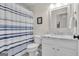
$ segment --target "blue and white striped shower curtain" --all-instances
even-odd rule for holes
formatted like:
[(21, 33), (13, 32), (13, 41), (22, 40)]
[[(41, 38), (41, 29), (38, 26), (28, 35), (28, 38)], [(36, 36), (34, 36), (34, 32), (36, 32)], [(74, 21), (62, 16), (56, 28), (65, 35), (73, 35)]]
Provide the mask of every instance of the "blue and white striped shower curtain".
[(33, 21), (33, 16), (32, 12), (28, 10), (17, 4), (13, 3), (0, 3), (0, 55), (4, 54), (2, 55), (13, 56), (25, 54), (23, 53), (26, 52), (27, 48), (27, 45), (33, 42), (33, 23), (30, 21)]

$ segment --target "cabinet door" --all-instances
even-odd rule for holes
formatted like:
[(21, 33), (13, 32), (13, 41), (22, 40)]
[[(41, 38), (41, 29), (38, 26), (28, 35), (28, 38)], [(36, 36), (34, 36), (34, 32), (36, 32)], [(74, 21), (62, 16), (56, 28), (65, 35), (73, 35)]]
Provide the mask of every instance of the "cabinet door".
[(77, 52), (73, 49), (68, 48), (66, 47), (67, 48), (61, 47), (57, 47), (56, 50), (56, 55), (59, 56), (77, 56)]
[(59, 46), (56, 45), (44, 44), (42, 46), (42, 55), (45, 56), (76, 56), (77, 54), (77, 52), (73, 49), (68, 48), (66, 47), (62, 47), (58, 45)]
[(51, 38), (47, 39), (49, 38), (44, 38), (42, 41), (42, 51), (43, 55), (50, 56), (76, 56), (78, 51), (77, 50), (77, 40), (70, 40), (66, 39), (68, 40), (64, 39)]
[(55, 56), (56, 54), (55, 47), (53, 46), (51, 46), (47, 44), (43, 44), (42, 47), (42, 55), (45, 56)]

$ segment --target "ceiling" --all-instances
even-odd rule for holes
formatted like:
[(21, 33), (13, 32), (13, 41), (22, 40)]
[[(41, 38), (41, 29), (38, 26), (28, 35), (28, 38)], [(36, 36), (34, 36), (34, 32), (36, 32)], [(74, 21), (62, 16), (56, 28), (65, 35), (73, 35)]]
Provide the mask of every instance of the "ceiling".
[(31, 11), (33, 7), (39, 7), (39, 8), (43, 7), (47, 7), (51, 4), (49, 3), (18, 3), (18, 4), (23, 6), (24, 7), (30, 9)]
[(32, 11), (36, 9), (37, 7), (37, 9), (41, 8), (39, 9), (43, 8), (44, 9), (49, 7), (53, 8), (54, 7), (63, 5), (67, 5), (68, 4), (58, 3), (51, 3), (53, 4), (49, 3), (17, 3), (22, 6), (23, 6), (23, 7), (28, 9)]

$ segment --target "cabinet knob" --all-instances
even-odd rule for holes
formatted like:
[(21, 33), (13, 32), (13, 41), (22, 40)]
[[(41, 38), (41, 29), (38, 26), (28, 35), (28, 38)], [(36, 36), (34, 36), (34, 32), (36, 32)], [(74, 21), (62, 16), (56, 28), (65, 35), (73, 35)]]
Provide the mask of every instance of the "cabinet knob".
[(54, 50), (55, 50), (55, 48), (51, 48)]
[(60, 49), (57, 49), (57, 51), (60, 51)]

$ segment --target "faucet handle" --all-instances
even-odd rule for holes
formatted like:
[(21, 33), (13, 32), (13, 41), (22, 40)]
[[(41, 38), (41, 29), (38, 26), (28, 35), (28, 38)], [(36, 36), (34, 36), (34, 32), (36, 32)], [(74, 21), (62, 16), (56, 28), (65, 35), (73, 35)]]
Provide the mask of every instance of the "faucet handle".
[(76, 37), (79, 41), (79, 35), (74, 35), (73, 38), (75, 39)]

